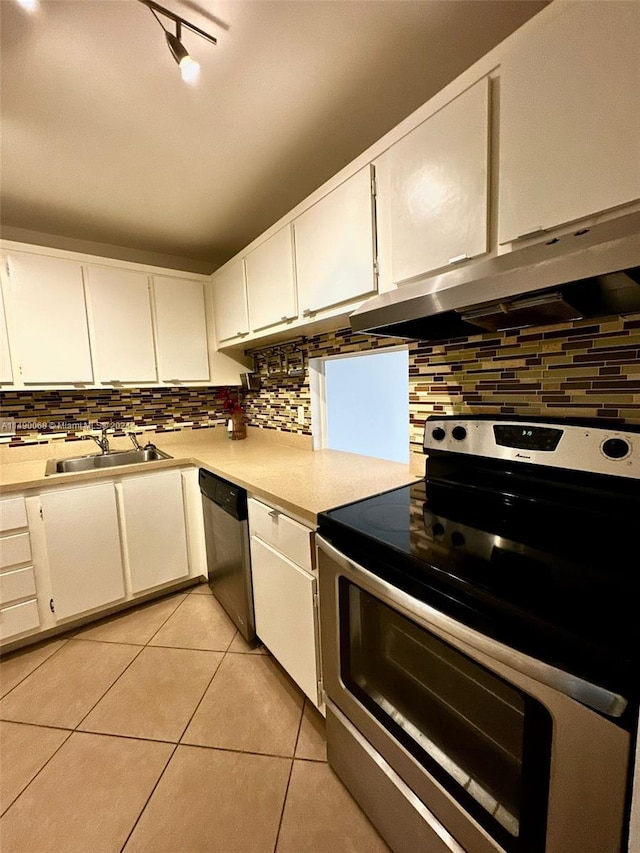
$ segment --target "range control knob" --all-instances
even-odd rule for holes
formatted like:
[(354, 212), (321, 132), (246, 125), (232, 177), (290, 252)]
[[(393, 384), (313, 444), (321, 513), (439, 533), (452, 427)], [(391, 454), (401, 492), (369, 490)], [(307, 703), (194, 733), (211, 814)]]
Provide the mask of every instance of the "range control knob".
[(432, 430), (432, 435), (433, 439), (439, 442), (443, 440), (446, 436), (445, 430), (441, 427), (437, 427)]
[(459, 441), (464, 440), (467, 435), (467, 431), (465, 427), (461, 426), (455, 426), (452, 431), (453, 438)]
[(435, 522), (432, 526), (432, 533), (435, 538), (443, 536), (445, 532), (445, 527), (439, 522)]
[(617, 438), (612, 438), (605, 441), (602, 446), (602, 451), (605, 456), (610, 459), (617, 460), (626, 458), (631, 453), (631, 448), (629, 444), (626, 440)]

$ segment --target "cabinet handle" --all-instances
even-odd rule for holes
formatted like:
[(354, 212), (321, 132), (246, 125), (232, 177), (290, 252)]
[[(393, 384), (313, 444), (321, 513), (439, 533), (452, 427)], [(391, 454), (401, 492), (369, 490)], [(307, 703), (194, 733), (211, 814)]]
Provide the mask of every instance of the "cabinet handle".
[(244, 332), (238, 331), (236, 334), (237, 337), (243, 337), (247, 335), (248, 333), (249, 332)]
[(459, 263), (465, 260), (469, 259), (469, 255), (466, 253), (462, 253), (462, 254), (452, 257), (448, 260), (448, 264), (454, 264)]
[(285, 315), (281, 317), (282, 322), (283, 321), (286, 321), (290, 319), (287, 315)]
[(514, 238), (512, 242), (514, 242), (530, 238), (540, 234), (546, 233), (547, 229), (540, 226), (530, 231), (521, 234)]
[(275, 520), (276, 519), (281, 515), (281, 512), (277, 510), (271, 510), (268, 514), (271, 518)]
[(302, 312), (302, 316), (308, 316), (315, 312), (311, 309), (304, 309)]

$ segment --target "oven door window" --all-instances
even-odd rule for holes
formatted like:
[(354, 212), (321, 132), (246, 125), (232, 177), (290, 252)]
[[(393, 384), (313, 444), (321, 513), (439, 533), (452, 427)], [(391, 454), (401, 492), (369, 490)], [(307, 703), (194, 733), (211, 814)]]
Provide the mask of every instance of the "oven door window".
[(436, 778), (475, 819), (510, 853), (533, 853), (544, 850), (551, 744), (551, 717), (539, 702), (344, 578), (340, 582), (341, 677), (348, 690), (359, 700), (432, 776)]

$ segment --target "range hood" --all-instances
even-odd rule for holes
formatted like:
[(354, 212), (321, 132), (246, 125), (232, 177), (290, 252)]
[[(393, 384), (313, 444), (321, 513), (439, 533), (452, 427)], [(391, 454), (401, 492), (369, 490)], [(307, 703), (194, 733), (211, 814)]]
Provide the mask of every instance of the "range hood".
[(640, 311), (640, 212), (630, 214), (527, 248), (523, 248), (399, 286), (396, 290), (378, 295), (368, 300), (350, 316), (351, 328), (356, 332), (431, 341), (445, 340), (493, 331)]

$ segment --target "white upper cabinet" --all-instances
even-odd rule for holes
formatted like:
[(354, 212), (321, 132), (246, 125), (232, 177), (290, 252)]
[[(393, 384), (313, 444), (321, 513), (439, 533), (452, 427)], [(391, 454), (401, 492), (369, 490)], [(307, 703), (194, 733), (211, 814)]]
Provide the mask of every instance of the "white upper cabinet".
[(300, 215), (293, 221), (299, 311), (303, 318), (334, 305), (351, 301), (375, 292), (377, 285), (375, 271), (375, 230), (374, 201), (372, 189), (372, 167), (367, 165)]
[(379, 253), (384, 275), (392, 285), (486, 252), (488, 247), (489, 79), (483, 78), (402, 138), (375, 161), (377, 188), (377, 209), (380, 234)]
[(207, 381), (210, 377), (206, 325), (204, 285), (201, 281), (165, 276), (154, 276), (153, 281), (157, 337), (157, 353), (159, 378), (164, 381)]
[(114, 382), (153, 382), (157, 380), (148, 276), (140, 272), (112, 267), (88, 266), (87, 271), (87, 293), (93, 328), (93, 346), (96, 380), (105, 383)]
[(41, 384), (92, 383), (93, 377), (81, 263), (76, 261), (11, 251), (6, 257), (6, 262), (19, 369), (24, 383)]
[(221, 270), (215, 274), (212, 280), (213, 296), (214, 324), (218, 343), (234, 338), (246, 336), (249, 332), (249, 326), (245, 283), (244, 260), (240, 258), (228, 264)]
[(522, 40), (502, 64), (500, 88), (500, 150), (499, 243), (506, 243), (542, 230), (547, 230), (640, 199), (640, 3), (613, 1), (569, 4)]
[(9, 345), (7, 330), (6, 319), (2, 290), (0, 287), (0, 383), (5, 384), (11, 384), (13, 381), (13, 375)]
[(288, 224), (244, 257), (250, 327), (253, 332), (297, 317), (297, 311), (292, 232), (292, 226)]

